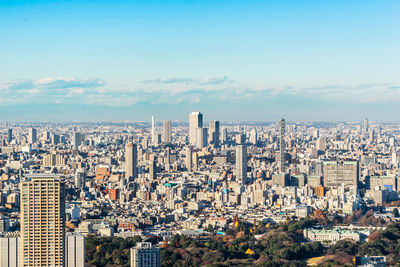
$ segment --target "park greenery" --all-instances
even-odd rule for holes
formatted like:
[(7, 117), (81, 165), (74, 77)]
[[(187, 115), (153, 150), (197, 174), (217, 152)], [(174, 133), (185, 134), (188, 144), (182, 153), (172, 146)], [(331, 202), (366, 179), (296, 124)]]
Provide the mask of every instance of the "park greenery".
[[(152, 238), (151, 242), (160, 246), (162, 266), (207, 266), (211, 267), (226, 266), (307, 266), (307, 260), (314, 257), (320, 257), (319, 266), (354, 266), (353, 261), (355, 256), (386, 256), (388, 266), (396, 266), (400, 261), (400, 223), (388, 224), (385, 230), (373, 232), (369, 237), (367, 242), (357, 242), (350, 240), (342, 240), (331, 246), (324, 245), (319, 242), (309, 242), (303, 239), (303, 229), (317, 226), (323, 223), (330, 224), (335, 218), (329, 219), (322, 213), (315, 212), (313, 216), (306, 219), (290, 221), (276, 225), (265, 224), (260, 222), (251, 224), (237, 219), (232, 223), (232, 227), (225, 231), (224, 235), (220, 235), (212, 226), (207, 227), (211, 234), (200, 238), (192, 238), (181, 235), (176, 235), (168, 242)], [(129, 266), (129, 249), (142, 239), (139, 237), (125, 239), (114, 237), (87, 237), (86, 242), (86, 252), (87, 266)]]

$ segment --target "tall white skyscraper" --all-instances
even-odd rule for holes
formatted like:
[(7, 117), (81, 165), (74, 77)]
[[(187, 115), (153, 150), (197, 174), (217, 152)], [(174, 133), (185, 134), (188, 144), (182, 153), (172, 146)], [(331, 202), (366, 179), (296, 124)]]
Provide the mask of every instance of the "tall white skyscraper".
[(153, 114), (152, 119), (152, 127), (151, 131), (152, 139), (152, 143), (154, 144), (156, 143), (155, 128), (155, 117)]
[(171, 121), (168, 120), (163, 122), (163, 137), (164, 143), (170, 143), (171, 141)]
[(137, 145), (132, 143), (128, 143), (126, 146), (125, 158), (126, 162), (125, 178), (127, 182), (127, 183), (134, 180), (134, 179), (138, 177), (137, 168)]
[(31, 144), (35, 143), (37, 140), (37, 132), (35, 128), (30, 128), (29, 131), (28, 142)]
[(246, 181), (247, 177), (247, 146), (245, 145), (239, 145), (237, 146), (236, 147), (236, 180), (239, 181), (243, 183)]
[(203, 115), (199, 112), (192, 112), (189, 116), (189, 143), (192, 145), (196, 145), (197, 137), (198, 128), (202, 128), (203, 126)]

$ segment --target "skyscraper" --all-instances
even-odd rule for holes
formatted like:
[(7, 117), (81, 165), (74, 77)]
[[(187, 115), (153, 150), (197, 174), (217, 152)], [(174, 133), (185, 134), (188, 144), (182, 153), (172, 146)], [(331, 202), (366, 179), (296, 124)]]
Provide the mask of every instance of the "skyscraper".
[(253, 144), (257, 144), (258, 139), (257, 138), (257, 131), (256, 129), (252, 129), (250, 133), (250, 142)]
[(222, 133), (221, 140), (224, 145), (226, 143), (228, 139), (228, 135), (227, 128), (223, 128)]
[(138, 177), (137, 172), (137, 145), (132, 143), (128, 143), (126, 146), (126, 153), (125, 158), (126, 156), (126, 163), (125, 178), (127, 182), (127, 183), (134, 180), (134, 179)]
[(186, 149), (186, 167), (188, 172), (191, 172), (192, 170), (192, 151), (191, 147), (188, 146)]
[(18, 267), (22, 266), (21, 263), (21, 259), (20, 254), (21, 252), (20, 237), (0, 237), (0, 266), (3, 267)]
[(65, 189), (64, 182), (57, 177), (53, 177), (38, 175), (20, 183), (21, 197), (21, 241), (22, 264), (27, 267), (34, 266), (49, 266), (64, 267), (65, 261), (64, 253), (65, 249)]
[(75, 150), (77, 150), (81, 144), (82, 138), (81, 133), (77, 132), (74, 132), (72, 136), (72, 148)]
[(84, 169), (79, 169), (76, 171), (75, 180), (75, 184), (76, 188), (78, 188), (80, 189), (84, 187), (85, 183), (85, 179), (86, 177)]
[(13, 138), (12, 128), (9, 128), (7, 134), (7, 142), (10, 143)]
[(220, 125), (219, 121), (210, 121), (209, 126), (209, 136), (210, 142), (212, 145), (213, 143), (215, 147), (219, 147), (220, 143)]
[(153, 180), (157, 178), (157, 162), (154, 160), (150, 160), (149, 167), (149, 179)]
[(199, 148), (202, 148), (207, 146), (208, 134), (208, 129), (206, 128), (197, 128), (196, 131), (196, 139), (195, 146)]
[(66, 261), (65, 267), (84, 267), (85, 265), (85, 238), (83, 235), (79, 234), (71, 233), (67, 233), (65, 242), (66, 240), (65, 263)]
[(363, 122), (363, 124), (364, 132), (368, 132), (369, 130), (369, 122), (367, 118), (365, 118)]
[(192, 112), (189, 116), (189, 142), (191, 145), (195, 145), (196, 144), (197, 136), (197, 129), (203, 127), (203, 115), (199, 112)]
[(279, 147), (280, 151), (280, 155), (279, 168), (281, 172), (285, 172), (285, 139), (284, 141), (285, 135), (285, 121), (283, 117), (280, 122), (280, 145)]
[(236, 148), (236, 180), (241, 182), (243, 183), (246, 181), (247, 177), (247, 146), (245, 145), (237, 145)]
[(30, 128), (29, 131), (28, 142), (31, 144), (35, 143), (37, 140), (37, 132), (35, 128)]
[(163, 122), (163, 135), (164, 143), (170, 143), (171, 141), (171, 136), (170, 138), (171, 130), (171, 121), (168, 120)]

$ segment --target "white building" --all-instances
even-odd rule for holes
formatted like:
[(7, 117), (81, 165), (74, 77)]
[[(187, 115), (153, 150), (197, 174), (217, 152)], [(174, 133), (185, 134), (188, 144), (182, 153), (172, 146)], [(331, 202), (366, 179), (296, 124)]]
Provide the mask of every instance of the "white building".
[(21, 251), (20, 238), (18, 237), (0, 237), (0, 266), (3, 267), (17, 267), (22, 266), (21, 263)]
[(65, 238), (66, 242), (66, 246), (65, 257), (66, 267), (84, 267), (85, 265), (85, 239), (83, 235), (81, 235), (74, 233), (67, 233)]

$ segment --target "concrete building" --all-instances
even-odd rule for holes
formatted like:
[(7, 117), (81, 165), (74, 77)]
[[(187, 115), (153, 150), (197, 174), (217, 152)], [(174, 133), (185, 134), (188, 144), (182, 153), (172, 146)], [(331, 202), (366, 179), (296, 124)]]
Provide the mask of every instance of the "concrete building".
[(215, 147), (219, 147), (220, 145), (220, 125), (219, 121), (210, 121), (209, 126), (209, 143), (214, 145)]
[(196, 131), (196, 139), (195, 146), (199, 148), (202, 148), (207, 146), (208, 134), (208, 129), (206, 128), (197, 128)]
[(20, 254), (21, 250), (20, 239), (19, 237), (0, 237), (0, 266), (3, 267), (18, 267), (22, 266), (21, 263), (21, 258)]
[(196, 145), (197, 135), (197, 129), (199, 128), (203, 128), (203, 117), (202, 113), (198, 112), (192, 112), (189, 116), (189, 143), (192, 145)]
[(359, 168), (358, 161), (324, 161), (324, 187), (336, 188), (344, 184), (345, 187), (356, 186), (357, 188), (359, 177)]
[(126, 167), (125, 174), (125, 178), (127, 182), (128, 183), (138, 177), (137, 162), (137, 145), (132, 143), (128, 143), (126, 146), (125, 163)]
[(171, 121), (168, 120), (163, 122), (163, 139), (164, 143), (168, 143), (167, 144), (171, 142)]
[(32, 144), (36, 142), (37, 140), (37, 132), (35, 128), (30, 128), (29, 131), (28, 139), (28, 143)]
[(48, 154), (43, 157), (43, 166), (46, 167), (57, 167), (64, 166), (65, 164), (65, 160), (63, 155), (54, 151), (52, 153)]
[(78, 149), (82, 142), (82, 137), (81, 133), (77, 132), (74, 132), (72, 136), (72, 149), (77, 150), (78, 150)]
[(131, 267), (157, 267), (161, 266), (161, 263), (160, 248), (152, 247), (152, 244), (149, 242), (139, 242), (135, 248), (131, 248)]
[(40, 175), (34, 176), (20, 184), (21, 195), (21, 244), (22, 260), (23, 266), (47, 266), (64, 267), (65, 263), (64, 250), (65, 252), (65, 183), (58, 178)]
[(65, 258), (65, 267), (84, 267), (85, 265), (85, 240), (84, 236), (79, 234), (67, 233), (66, 237), (65, 238), (66, 243)]
[(369, 234), (369, 230), (368, 230), (361, 232), (353, 230), (343, 230), (339, 228), (334, 228), (336, 229), (325, 230), (327, 229), (304, 229), (303, 234), (305, 238), (314, 241), (333, 243), (335, 243), (340, 240), (349, 239), (355, 240), (356, 241), (360, 241), (362, 237), (362, 236), (367, 237)]
[(7, 131), (7, 143), (10, 143), (13, 138), (12, 128), (9, 128)]
[(186, 150), (186, 158), (185, 160), (187, 171), (190, 172), (192, 171), (192, 151), (191, 147), (187, 147)]
[(247, 178), (247, 146), (245, 145), (239, 145), (237, 146), (236, 147), (236, 180), (241, 182), (244, 183), (246, 182)]

